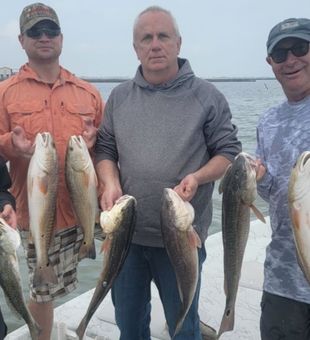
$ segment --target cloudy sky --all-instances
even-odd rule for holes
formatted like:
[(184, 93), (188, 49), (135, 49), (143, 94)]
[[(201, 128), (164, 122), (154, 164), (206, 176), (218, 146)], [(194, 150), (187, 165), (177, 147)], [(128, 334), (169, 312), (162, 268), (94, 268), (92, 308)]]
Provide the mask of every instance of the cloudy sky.
[[(132, 26), (137, 14), (150, 5), (158, 5), (170, 10), (177, 20), (182, 37), (182, 46), (180, 56), (189, 59), (196, 74), (202, 77), (251, 77), (272, 76), (272, 72), (265, 61), (266, 51), (265, 44), (270, 29), (278, 22), (289, 17), (310, 17), (310, 0), (165, 0), (50, 0), (44, 2), (53, 7), (59, 16), (64, 36), (64, 44), (61, 60), (61, 64), (79, 76), (113, 76), (132, 77), (138, 64), (132, 45)], [(0, 12), (0, 66), (7, 66), (17, 70), (26, 60), (26, 56), (20, 46), (17, 38), (19, 31), (19, 16), (24, 6), (28, 5), (30, 1), (18, 0), (6, 1)]]

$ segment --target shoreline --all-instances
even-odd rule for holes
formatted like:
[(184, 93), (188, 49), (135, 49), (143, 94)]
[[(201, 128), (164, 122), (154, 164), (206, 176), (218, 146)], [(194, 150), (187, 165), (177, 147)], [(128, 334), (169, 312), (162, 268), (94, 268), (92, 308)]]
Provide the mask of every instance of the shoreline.
[[(255, 82), (258, 80), (275, 80), (275, 78), (271, 77), (234, 77), (230, 78), (221, 77), (217, 78), (202, 78), (210, 82)], [(94, 83), (103, 83), (101, 82), (108, 83), (121, 83), (129, 80), (133, 78), (121, 77), (85, 77), (81, 76), (80, 78), (86, 81)]]
[[(275, 80), (275, 78), (273, 77), (230, 77), (206, 78), (202, 78), (201, 76), (201, 78), (210, 82), (255, 82), (259, 80)], [(133, 78), (121, 77), (94, 77), (82, 76), (78, 76), (79, 78), (88, 82), (95, 83), (121, 83), (129, 80)], [(0, 82), (5, 80), (11, 77), (11, 75), (7, 77), (0, 77)]]

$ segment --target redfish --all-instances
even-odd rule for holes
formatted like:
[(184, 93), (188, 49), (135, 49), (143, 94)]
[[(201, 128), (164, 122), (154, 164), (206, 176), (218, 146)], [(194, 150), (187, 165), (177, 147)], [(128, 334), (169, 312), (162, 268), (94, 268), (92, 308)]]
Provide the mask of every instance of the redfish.
[(22, 289), (20, 272), (19, 269), (18, 258), (16, 252), (21, 242), (19, 233), (8, 225), (4, 220), (0, 218), (0, 284), (5, 294), (6, 299), (9, 301), (9, 305), (13, 310), (13, 311), (23, 318), (27, 324), (32, 338), (34, 340), (38, 339), (40, 331), (39, 327), (33, 318), (25, 302)]
[(35, 140), (35, 151), (31, 158), (28, 170), (27, 180), (28, 198), (28, 202), (31, 234), (35, 247), (37, 262), (34, 273), (33, 284), (36, 286), (47, 283), (57, 283), (57, 277), (53, 269), (49, 264), (48, 251), (50, 246), (55, 219), (58, 176), (58, 163), (55, 145), (51, 133), (45, 132), (43, 133), (38, 133)]
[(65, 167), (65, 175), (68, 189), (73, 206), (75, 214), (79, 224), (82, 228), (84, 235), (78, 256), (80, 260), (86, 257), (95, 259), (96, 255), (94, 240), (94, 235), (95, 223), (99, 212), (97, 192), (97, 178), (93, 163), (84, 139), (80, 136), (71, 136), (68, 142), (66, 154)]
[(161, 229), (164, 245), (174, 270), (176, 277), (179, 294), (181, 302), (178, 316), (175, 327), (174, 336), (179, 332), (192, 303), (196, 291), (199, 275), (199, 269), (198, 252), (197, 247), (201, 247), (201, 240), (193, 227), (193, 223), (195, 214), (194, 209), (190, 203), (183, 200), (173, 189), (165, 188), (163, 194), (161, 213)]
[(310, 213), (310, 151), (304, 151), (299, 157), (294, 167), (291, 172), (288, 194), (289, 208), (297, 254), (297, 258), (300, 266), (310, 285), (310, 221), (309, 217)]
[(233, 330), (235, 317), (235, 306), (243, 259), (248, 238), (250, 223), (250, 210), (252, 209), (258, 218), (265, 222), (263, 215), (257, 209), (253, 204), (257, 196), (256, 181), (256, 165), (254, 160), (247, 154), (242, 152), (236, 156), (233, 163), (228, 168), (220, 183), (219, 190), (222, 195), (222, 232), (224, 251), (224, 288), (226, 296), (226, 304), (218, 334), (218, 338), (225, 332)]
[(88, 324), (93, 315), (109, 291), (115, 279), (120, 271), (127, 256), (131, 242), (135, 226), (136, 216), (136, 201), (134, 197), (128, 195), (124, 195), (115, 203), (111, 210), (102, 212), (100, 216), (100, 222), (105, 238), (102, 245), (103, 255), (103, 269), (86, 313), (79, 325), (76, 331), (79, 339), (82, 339)]

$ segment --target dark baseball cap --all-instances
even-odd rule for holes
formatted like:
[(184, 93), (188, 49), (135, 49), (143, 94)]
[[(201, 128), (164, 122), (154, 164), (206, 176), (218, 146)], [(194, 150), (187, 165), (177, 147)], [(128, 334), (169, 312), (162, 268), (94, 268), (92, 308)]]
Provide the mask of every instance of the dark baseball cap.
[(20, 32), (23, 33), (39, 22), (43, 20), (48, 20), (53, 22), (60, 28), (59, 20), (55, 10), (48, 6), (42, 3), (35, 3), (30, 5), (29, 5), (24, 8), (20, 16)]
[(277, 43), (283, 39), (292, 37), (293, 38), (299, 38), (310, 42), (310, 20), (306, 18), (289, 18), (279, 23), (272, 28), (269, 34), (267, 42), (267, 51), (268, 55), (270, 54)]

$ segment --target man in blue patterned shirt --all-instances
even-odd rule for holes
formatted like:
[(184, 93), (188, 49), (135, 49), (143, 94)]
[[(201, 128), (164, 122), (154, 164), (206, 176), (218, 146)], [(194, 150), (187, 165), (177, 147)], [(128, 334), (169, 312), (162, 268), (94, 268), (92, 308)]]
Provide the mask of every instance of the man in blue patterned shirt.
[(303, 18), (290, 18), (276, 25), (270, 32), (267, 43), (267, 61), (270, 65), (286, 96), (287, 100), (281, 104), (268, 110), (263, 114), (258, 123), (257, 132), (258, 184), (259, 195), (268, 202), (272, 232), (272, 239), (266, 250), (266, 258), (264, 268), (264, 283), (261, 307), (262, 311), (260, 326), (262, 340), (288, 339), (293, 340), (310, 340), (310, 287), (297, 261), (296, 253), (288, 206), (288, 184), (291, 171), (297, 159), (302, 152), (310, 149), (310, 55), (309, 51), (310, 31), (310, 20)]

